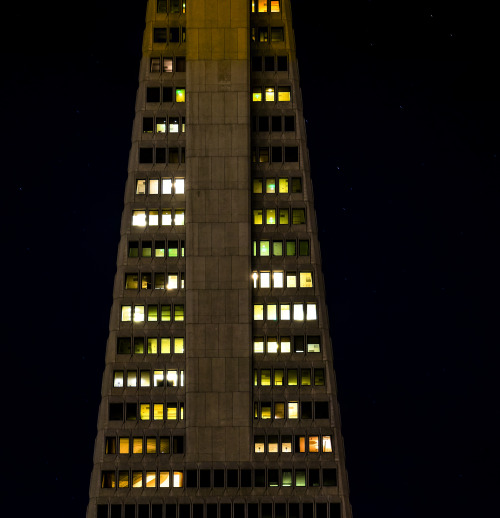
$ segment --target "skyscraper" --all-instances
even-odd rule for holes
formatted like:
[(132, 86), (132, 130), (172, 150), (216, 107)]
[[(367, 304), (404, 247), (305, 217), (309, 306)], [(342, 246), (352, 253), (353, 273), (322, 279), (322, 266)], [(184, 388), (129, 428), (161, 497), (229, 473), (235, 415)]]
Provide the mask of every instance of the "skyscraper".
[(289, 0), (148, 0), (148, 4), (114, 292), (87, 518), (347, 518), (351, 516), (318, 240)]

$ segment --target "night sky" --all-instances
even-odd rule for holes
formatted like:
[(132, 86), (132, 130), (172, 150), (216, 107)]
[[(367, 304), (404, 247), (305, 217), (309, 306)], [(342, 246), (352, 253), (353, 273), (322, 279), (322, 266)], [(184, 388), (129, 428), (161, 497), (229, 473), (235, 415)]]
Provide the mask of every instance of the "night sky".
[[(359, 0), (292, 2), (313, 181), (352, 503), (355, 518), (465, 518), (491, 516), (498, 494), (498, 333), (491, 322), (498, 314), (496, 205), (500, 152), (498, 54), (500, 39), (492, 10), (473, 3)], [(3, 292), (4, 361), (3, 474), (4, 506), (19, 505), (20, 516), (85, 517), (101, 384), (142, 41), (146, 0), (111, 2), (36, 2), (29, 0), (4, 7), (1, 53), (2, 140), (3, 271), (7, 282)]]

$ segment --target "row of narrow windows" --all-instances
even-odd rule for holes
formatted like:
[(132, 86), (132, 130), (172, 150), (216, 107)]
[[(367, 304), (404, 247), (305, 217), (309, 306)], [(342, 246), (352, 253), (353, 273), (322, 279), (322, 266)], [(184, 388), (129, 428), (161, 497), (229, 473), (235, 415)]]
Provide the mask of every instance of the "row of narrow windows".
[(275, 178), (269, 177), (267, 178), (254, 178), (252, 182), (252, 192), (255, 194), (277, 194), (300, 193), (302, 192), (302, 177), (294, 177), (290, 178), (286, 177), (279, 177), (277, 182)]
[(152, 370), (146, 369), (132, 370), (115, 370), (113, 373), (113, 387), (118, 388), (122, 388), (127, 387), (132, 388), (143, 387), (184, 387), (185, 381), (184, 370), (170, 369), (165, 370), (161, 369), (154, 369)]
[[(143, 117), (143, 133), (154, 133), (161, 134), (170, 133), (179, 133), (179, 117), (177, 116), (170, 117), (164, 116), (156, 116), (155, 118), (151, 117)], [(180, 129), (183, 134), (185, 132), (186, 122), (185, 117), (182, 117), (180, 121), (181, 124)]]
[(276, 402), (264, 401), (254, 402), (254, 419), (259, 419), (263, 420), (272, 419), (276, 420), (289, 419), (287, 420), (329, 419), (329, 405), (328, 401), (280, 401)]
[(255, 27), (255, 26), (251, 28), (251, 41), (255, 43), (278, 43), (284, 41), (284, 26), (263, 26)]
[(184, 188), (185, 182), (184, 178), (178, 177), (173, 178), (169, 177), (160, 178), (138, 179), (136, 181), (136, 194), (142, 194), (157, 195), (162, 194), (167, 195), (180, 194), (184, 194)]
[[(176, 165), (185, 163), (185, 147), (171, 147), (151, 146), (149, 147), (143, 147), (139, 148), (139, 164), (169, 164)], [(173, 118), (176, 120), (171, 124), (169, 123), (170, 131), (170, 133), (178, 133), (179, 129), (179, 118)], [(185, 124), (183, 124), (182, 128), (183, 133), (185, 130)]]
[(299, 152), (297, 146), (270, 146), (272, 147), (265, 146), (262, 146), (251, 149), (251, 158), (253, 163), (295, 163), (299, 161)]
[(291, 210), (288, 208), (272, 208), (264, 209), (260, 208), (258, 209), (253, 209), (252, 214), (252, 223), (255, 225), (274, 225), (278, 224), (283, 225), (298, 225), (306, 223), (306, 208), (292, 208)]
[(296, 322), (309, 321), (316, 321), (318, 317), (317, 312), (317, 303), (281, 303), (253, 304), (253, 321), (288, 321), (292, 320)]
[(177, 27), (157, 27), (153, 28), (153, 43), (165, 44), (168, 43), (186, 43), (186, 26)]
[(254, 453), (292, 453), (292, 445), (293, 447), (293, 453), (333, 453), (332, 438), (330, 434), (323, 435), (317, 434), (310, 434), (306, 435), (267, 435), (256, 435), (254, 438)]
[(270, 271), (263, 270), (259, 271), (254, 271), (252, 275), (253, 283), (253, 287), (265, 289), (266, 288), (313, 288), (313, 273), (310, 271), (299, 271), (301, 272), (290, 271), (274, 270)]
[[(265, 56), (253, 56), (251, 62), (252, 72), (284, 72), (288, 71), (288, 57), (285, 55), (272, 56), (274, 55), (269, 55)], [(267, 41), (268, 32), (266, 31), (268, 27), (261, 27), (259, 30), (259, 41), (261, 33), (265, 35), (263, 41)], [(273, 30), (279, 31), (280, 27), (271, 28), (271, 39), (274, 35)], [(281, 39), (276, 41), (282, 41)]]
[(117, 354), (184, 354), (184, 337), (151, 337), (135, 336), (134, 338), (130, 337), (117, 337)]
[(283, 502), (243, 503), (239, 502), (231, 503), (183, 503), (177, 504), (173, 503), (165, 504), (158, 503), (146, 504), (97, 504), (97, 518), (342, 518), (341, 507), (340, 503), (334, 502), (303, 502)]
[(292, 99), (290, 86), (276, 86), (278, 87), (272, 86), (256, 86), (252, 88), (252, 102), (259, 102), (263, 101), (268, 102), (290, 102)]
[(337, 474), (335, 468), (285, 469), (269, 469), (241, 470), (241, 472), (250, 472), (239, 477), (239, 470), (227, 470), (226, 482), (224, 479), (224, 470), (214, 470), (211, 478), (212, 470), (207, 469), (179, 471), (171, 470), (153, 470), (149, 471), (135, 470), (102, 470), (101, 487), (106, 488), (177, 488), (244, 487), (333, 487), (337, 485)]
[[(169, 86), (160, 87), (158, 86), (148, 86), (146, 89), (146, 103), (158, 103), (163, 102), (163, 103), (178, 102), (185, 102), (185, 94), (186, 96), (185, 88), (182, 87), (176, 88)], [(177, 61), (181, 58), (177, 58), (176, 57)]]
[(126, 290), (136, 290), (140, 289), (145, 290), (155, 289), (164, 290), (169, 290), (184, 289), (185, 285), (185, 272), (170, 272), (166, 273), (162, 272), (155, 272), (154, 274), (149, 272), (143, 272), (139, 275), (138, 273), (126, 273), (124, 285)]
[(276, 387), (281, 386), (324, 386), (325, 384), (325, 373), (324, 368), (314, 368), (311, 372), (311, 368), (289, 368), (287, 369), (281, 368), (254, 369), (254, 373), (253, 382), (254, 386), (272, 386)]
[(173, 258), (184, 257), (185, 251), (185, 247), (184, 240), (179, 241), (177, 240), (156, 240), (152, 241), (148, 240), (136, 241), (128, 241), (128, 257), (134, 258), (139, 256), (146, 258), (155, 257), (160, 258), (164, 257)]
[(136, 403), (128, 402), (126, 403), (109, 403), (109, 421), (145, 421), (184, 420), (184, 402), (160, 403), (154, 403), (146, 402)]
[(186, 0), (167, 0), (157, 0), (157, 13), (169, 13), (176, 14), (174, 13), (182, 14), (186, 14)]
[(309, 240), (303, 240), (299, 239), (297, 244), (297, 239), (287, 240), (284, 241), (280, 239), (278, 240), (254, 240), (252, 243), (253, 257), (281, 257), (283, 256), (292, 257), (297, 255), (302, 256), (309, 256), (310, 252), (310, 245)]
[(295, 131), (295, 117), (292, 115), (261, 115), (252, 117), (252, 131), (265, 132), (291, 132)]
[(253, 353), (283, 354), (287, 354), (291, 352), (298, 353), (317, 353), (321, 352), (321, 337), (318, 335), (296, 335), (292, 336), (255, 336), (253, 339)]
[(140, 227), (153, 226), (170, 226), (174, 225), (183, 227), (184, 223), (185, 209), (160, 209), (162, 210), (154, 209), (148, 210), (132, 210), (132, 226)]
[(135, 455), (142, 454), (180, 454), (184, 453), (184, 436), (146, 436), (148, 437), (136, 436), (131, 437), (127, 436), (107, 436), (105, 439), (105, 454)]
[(279, 13), (281, 10), (281, 0), (252, 0), (251, 7), (252, 5), (252, 13)]
[(158, 306), (157, 304), (149, 305), (136, 304), (134, 305), (121, 305), (121, 322), (132, 322), (137, 323), (146, 321), (151, 322), (155, 322), (159, 321), (164, 322), (181, 322), (185, 320), (184, 304), (174, 304), (173, 306), (169, 304), (162, 304)]

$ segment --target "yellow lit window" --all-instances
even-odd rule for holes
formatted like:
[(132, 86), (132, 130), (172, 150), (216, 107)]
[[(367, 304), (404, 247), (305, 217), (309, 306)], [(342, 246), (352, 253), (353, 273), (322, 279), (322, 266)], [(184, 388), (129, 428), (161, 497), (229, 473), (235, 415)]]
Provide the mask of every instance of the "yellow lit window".
[(132, 474), (132, 487), (137, 488), (141, 488), (143, 484), (142, 480), (143, 476), (142, 471), (133, 471)]
[(173, 487), (177, 487), (179, 488), (183, 487), (183, 472), (181, 471), (174, 471), (173, 474)]
[(144, 322), (144, 306), (140, 305), (136, 306), (134, 306), (134, 312), (133, 321), (136, 322)]
[(140, 383), (141, 387), (150, 387), (150, 371), (148, 370), (141, 370), (140, 373)]
[(255, 453), (264, 453), (265, 451), (265, 440), (264, 436), (256, 436), (255, 439), (254, 449)]
[(311, 384), (311, 373), (310, 369), (302, 369), (301, 372), (301, 385), (304, 386), (310, 386)]
[(264, 193), (263, 192), (263, 180), (261, 179), (254, 179), (253, 182), (253, 193), (258, 194)]
[(124, 385), (124, 372), (122, 371), (114, 371), (114, 373), (113, 386), (117, 388), (122, 388)]
[(271, 13), (279, 13), (280, 11), (280, 0), (271, 0)]
[(132, 225), (134, 226), (145, 227), (146, 225), (146, 214), (145, 210), (134, 210), (132, 214)]
[(149, 182), (149, 194), (151, 195), (155, 195), (159, 194), (159, 179), (150, 179)]
[(285, 417), (285, 404), (282, 402), (278, 402), (276, 403), (275, 404), (275, 413), (274, 418), (277, 419), (284, 419)]
[(155, 488), (156, 486), (156, 472), (154, 471), (147, 471), (146, 474), (146, 487), (150, 487)]
[(258, 12), (267, 12), (267, 6), (268, 0), (257, 0), (258, 2)]
[(156, 210), (150, 210), (149, 213), (149, 225), (152, 225), (157, 226), (158, 224), (158, 211)]
[(168, 405), (167, 403), (167, 420), (176, 420), (177, 418), (177, 405), (173, 403), (169, 403)]
[(157, 342), (158, 344), (157, 338), (148, 338), (147, 341), (147, 353), (150, 354), (157, 354)]
[(280, 304), (280, 319), (283, 320), (290, 320), (290, 304)]
[(166, 209), (162, 210), (162, 225), (164, 226), (168, 226), (172, 225), (172, 211), (169, 209)]
[(261, 419), (271, 419), (271, 403), (269, 402), (262, 402), (261, 405)]
[(156, 387), (163, 387), (164, 385), (164, 374), (163, 370), (154, 370), (153, 373), (153, 386)]
[(275, 99), (275, 91), (274, 87), (266, 87), (265, 90), (265, 101), (269, 102), (273, 102)]
[(292, 444), (291, 437), (289, 436), (282, 436), (281, 447), (281, 451), (284, 453), (291, 453), (292, 449)]
[(137, 387), (137, 372), (135, 371), (128, 371), (127, 374), (127, 386), (130, 387)]
[(320, 452), (319, 451), (319, 437), (317, 436), (309, 436), (308, 439), (308, 448), (309, 452), (314, 453)]
[(174, 340), (174, 353), (178, 354), (182, 354), (184, 351), (184, 338), (182, 337), (176, 337)]
[(252, 6), (252, 11), (254, 14), (255, 10), (255, 6), (256, 0), (252, 0), (251, 4)]
[(277, 337), (268, 337), (267, 342), (267, 352), (272, 354), (276, 354), (278, 351), (278, 346)]
[(143, 441), (142, 437), (134, 437), (133, 440), (133, 451), (132, 449), (133, 454), (142, 454), (143, 452)]
[(317, 320), (317, 316), (316, 305), (315, 303), (308, 303), (307, 305), (306, 314), (306, 318), (308, 321), (313, 320)]
[(171, 319), (171, 306), (169, 305), (161, 305), (161, 320), (164, 321), (170, 321)]
[(282, 337), (281, 340), (280, 347), (281, 353), (290, 353), (290, 338), (288, 337)]
[(264, 212), (260, 209), (256, 209), (254, 210), (253, 211), (253, 223), (256, 225), (261, 225), (262, 223), (262, 212)]
[(288, 272), (286, 275), (286, 287), (289, 288), (295, 288), (296, 286), (296, 274), (293, 272)]
[(304, 311), (303, 304), (299, 303), (295, 303), (294, 305), (293, 303), (293, 320), (296, 321), (303, 321), (304, 319)]
[(180, 421), (184, 419), (184, 403), (180, 403), (179, 406)]
[(159, 476), (159, 487), (170, 487), (170, 472), (168, 471), (160, 471)]
[(298, 419), (298, 402), (289, 402), (288, 405), (288, 418), (291, 419)]
[(300, 287), (302, 288), (306, 288), (313, 287), (312, 274), (312, 272), (300, 272)]
[(269, 320), (273, 321), (277, 320), (277, 304), (268, 304), (267, 307), (267, 320)]
[(178, 102), (185, 102), (186, 98), (186, 93), (185, 88), (176, 88), (175, 95), (175, 101)]
[(279, 192), (281, 194), (288, 193), (289, 189), (289, 183), (288, 178), (279, 178), (279, 184), (278, 182)]
[(289, 213), (288, 209), (279, 209), (279, 224), (281, 225), (285, 224), (288, 225), (289, 223)]
[(146, 192), (146, 180), (144, 179), (140, 179), (136, 181), (136, 194), (145, 194)]
[(177, 321), (184, 321), (184, 305), (175, 305), (174, 308), (174, 320)]
[(276, 210), (274, 209), (266, 209), (266, 224), (275, 224), (276, 222)]
[(283, 384), (284, 374), (284, 370), (282, 369), (275, 369), (274, 372), (274, 385), (277, 386), (282, 386)]
[(157, 453), (156, 452), (156, 437), (147, 437), (146, 440), (146, 453), (151, 454)]
[(322, 451), (326, 453), (328, 453), (332, 452), (332, 443), (330, 434), (322, 437)]
[(153, 407), (153, 419), (156, 420), (163, 420), (164, 411), (164, 405), (162, 404), (154, 404)]
[(152, 322), (156, 322), (158, 319), (158, 306), (156, 305), (148, 305), (148, 321)]
[(119, 437), (119, 454), (129, 454), (130, 452), (130, 442), (129, 437)]
[(119, 471), (119, 482), (118, 487), (122, 488), (126, 488), (129, 487), (129, 475), (128, 471)]
[(160, 340), (161, 354), (169, 354), (170, 352), (170, 338), (161, 338)]
[(140, 419), (143, 420), (149, 420), (150, 418), (150, 404), (146, 403), (142, 403), (141, 405), (140, 403)]
[(174, 225), (184, 225), (184, 210), (176, 210), (175, 213)]
[(291, 89), (290, 87), (286, 87), (280, 86), (282, 87), (278, 87), (278, 101), (288, 102), (291, 101)]
[(166, 133), (167, 126), (166, 121), (166, 117), (157, 117), (156, 120), (156, 132), (159, 133)]
[(260, 321), (264, 319), (264, 306), (260, 304), (254, 304), (254, 320), (260, 320)]
[(253, 343), (253, 352), (256, 353), (263, 353), (264, 351), (264, 339), (261, 337), (255, 337)]
[(297, 386), (298, 384), (297, 369), (288, 369), (287, 374), (287, 382), (288, 386)]
[(261, 385), (264, 386), (270, 386), (271, 384), (271, 373), (270, 369), (262, 369), (261, 372)]
[(252, 94), (252, 98), (253, 102), (258, 102), (262, 101), (262, 89), (259, 87), (255, 87), (253, 90)]

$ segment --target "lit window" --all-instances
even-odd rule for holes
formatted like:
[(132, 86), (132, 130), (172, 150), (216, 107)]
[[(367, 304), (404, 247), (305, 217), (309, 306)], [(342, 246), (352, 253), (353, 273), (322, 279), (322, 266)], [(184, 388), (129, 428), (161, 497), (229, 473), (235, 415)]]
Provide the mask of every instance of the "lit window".
[(291, 87), (287, 86), (279, 86), (278, 89), (278, 101), (285, 101), (283, 102), (291, 101)]
[(290, 353), (291, 348), (290, 345), (290, 337), (281, 337), (280, 347), (281, 353)]
[(258, 12), (267, 12), (267, 6), (268, 0), (257, 0), (258, 2)]
[(163, 370), (154, 370), (153, 373), (153, 386), (156, 387), (163, 387), (164, 385), (164, 374)]
[(150, 179), (149, 182), (149, 193), (150, 195), (154, 195), (159, 194), (159, 180), (157, 179)]
[(161, 354), (169, 354), (170, 352), (170, 338), (161, 338), (160, 341)]
[(141, 387), (150, 387), (150, 371), (148, 370), (141, 370), (140, 373), (140, 383)]
[(127, 387), (137, 387), (137, 372), (135, 371), (127, 371)]
[(116, 486), (116, 475), (114, 471), (103, 471), (102, 474), (102, 478), (101, 487), (104, 488), (115, 488)]
[(284, 376), (284, 370), (282, 369), (275, 369), (274, 372), (274, 385), (277, 386), (283, 386)]
[(173, 58), (163, 58), (163, 72), (167, 73), (172, 72), (173, 72)]
[(263, 353), (264, 351), (264, 341), (263, 337), (255, 337), (253, 341), (253, 352), (256, 353)]
[(114, 371), (113, 386), (117, 388), (122, 388), (124, 385), (124, 372), (122, 371)]
[(152, 242), (150, 241), (143, 241), (142, 244), (142, 257), (151, 257), (152, 249)]
[(278, 344), (277, 337), (268, 337), (267, 342), (267, 352), (272, 354), (276, 354), (278, 351)]
[(274, 194), (276, 191), (276, 182), (274, 178), (270, 179), (268, 179), (270, 178), (266, 179), (266, 193), (270, 194)]
[(183, 178), (175, 178), (174, 188), (175, 190), (175, 194), (184, 194), (184, 184), (185, 182)]
[[(260, 255), (261, 257), (265, 257), (269, 256), (270, 246), (270, 242), (268, 241), (260, 241)], [(262, 218), (262, 214), (261, 212), (261, 216)]]
[(304, 311), (303, 304), (299, 303), (294, 303), (293, 306), (293, 320), (298, 321), (303, 321), (304, 319)]
[(285, 417), (285, 403), (281, 402), (276, 402), (274, 406), (275, 407), (274, 416), (275, 419), (284, 419)]
[(332, 443), (330, 434), (322, 437), (322, 451), (326, 453), (328, 453), (332, 452)]
[(168, 471), (160, 471), (159, 476), (159, 487), (170, 487), (170, 472)]
[(132, 446), (133, 446), (132, 451), (133, 454), (142, 454), (143, 452), (143, 441), (142, 437), (133, 437)]
[(312, 276), (312, 272), (300, 272), (300, 287), (303, 288), (308, 288), (313, 287)]
[(281, 257), (283, 254), (283, 242), (281, 241), (273, 241), (273, 256), (277, 256)]
[(163, 408), (164, 408), (163, 404), (154, 404), (153, 407), (153, 419), (156, 420), (163, 420), (163, 413), (164, 415)]
[(288, 178), (279, 178), (278, 186), (280, 195), (281, 194), (288, 193), (289, 188), (288, 184), (289, 184)]
[(181, 471), (174, 471), (173, 474), (173, 487), (183, 487), (183, 472)]
[(151, 273), (142, 273), (141, 276), (141, 289), (151, 289)]
[(266, 27), (259, 27), (258, 30), (258, 40), (259, 42), (264, 43), (268, 42), (268, 28)]
[(168, 369), (166, 378), (167, 382), (167, 387), (176, 387), (178, 384), (178, 372), (175, 370), (169, 370)]
[(148, 403), (144, 403), (140, 404), (140, 419), (143, 420), (149, 420), (150, 418), (150, 404)]
[(142, 179), (136, 181), (136, 194), (145, 194), (146, 192), (146, 180)]
[(282, 436), (281, 441), (281, 451), (284, 453), (291, 453), (292, 449), (292, 437), (290, 436)]
[(283, 288), (284, 274), (282, 271), (274, 271), (273, 274), (273, 287), (276, 288)]
[(176, 289), (178, 288), (178, 275), (176, 274), (168, 274), (168, 277), (167, 290)]
[(254, 304), (254, 320), (257, 320), (262, 321), (264, 318), (264, 306), (261, 304)]
[(159, 133), (166, 133), (166, 117), (156, 117), (156, 132)]
[(174, 308), (174, 320), (177, 321), (184, 321), (184, 305), (175, 305)]
[(128, 305), (126, 305), (121, 307), (121, 321), (124, 322), (130, 322), (131, 320), (132, 310), (132, 306)]
[(271, 13), (279, 13), (280, 11), (280, 0), (271, 0), (270, 5), (271, 3)]
[(292, 209), (292, 224), (303, 224), (306, 222), (305, 213), (305, 209)]
[(143, 476), (142, 471), (133, 471), (132, 474), (132, 487), (137, 488), (141, 488), (143, 484), (142, 482), (142, 478)]
[(148, 337), (147, 342), (147, 353), (150, 354), (157, 354), (157, 338), (152, 338)]
[(119, 437), (119, 443), (118, 441), (119, 447), (119, 454), (129, 454), (130, 452), (130, 442), (129, 437)]
[(298, 402), (288, 402), (288, 418), (291, 419), (298, 419)]
[(168, 403), (167, 406), (167, 420), (176, 420), (177, 418), (177, 405), (174, 403)]
[(138, 289), (138, 274), (126, 274), (125, 279), (125, 289), (129, 290), (130, 289)]
[(289, 213), (288, 209), (279, 209), (279, 224), (281, 225), (285, 224), (288, 225), (289, 223)]
[(184, 351), (184, 338), (182, 337), (178, 337), (174, 338), (174, 353), (178, 354), (182, 354)]
[(261, 405), (261, 419), (271, 419), (271, 403), (269, 402), (262, 402)]
[(262, 209), (254, 209), (253, 212), (253, 223), (256, 225), (261, 225), (262, 223)]
[(162, 226), (168, 226), (172, 225), (172, 211), (169, 209), (165, 209), (163, 210), (162, 211)]
[(152, 487), (152, 488), (156, 487), (156, 472), (154, 471), (147, 471), (146, 474), (146, 487)]
[(179, 117), (169, 117), (169, 132), (172, 133), (178, 133), (179, 131)]
[(175, 101), (178, 102), (185, 102), (186, 98), (186, 93), (185, 88), (176, 88), (175, 93)]
[(286, 255), (289, 256), (296, 256), (296, 241), (294, 240), (287, 240), (286, 243)]
[(290, 320), (290, 304), (280, 304), (280, 320)]
[(142, 227), (146, 226), (146, 211), (144, 210), (134, 210), (132, 214), (132, 225), (134, 226), (138, 226)]
[(180, 226), (184, 225), (184, 210), (175, 210), (174, 225), (180, 225)]
[(312, 453), (316, 453), (319, 452), (319, 437), (317, 436), (309, 436), (308, 439), (308, 451)]
[(275, 92), (274, 87), (266, 87), (265, 90), (265, 101), (272, 102), (275, 100)]
[(252, 93), (252, 98), (253, 102), (258, 102), (262, 101), (262, 88), (260, 87), (254, 87)]
[(314, 303), (308, 303), (306, 306), (306, 319), (309, 320), (317, 320), (317, 315), (316, 304)]
[(128, 257), (138, 257), (139, 247), (138, 241), (131, 241), (129, 242), (128, 253)]
[(270, 288), (271, 282), (270, 283), (271, 276), (271, 272), (267, 271), (263, 271), (261, 272), (260, 273), (260, 288)]
[(298, 384), (298, 375), (297, 369), (288, 369), (287, 372), (287, 385), (290, 386), (297, 386)]
[(160, 58), (158, 57), (152, 57), (150, 61), (150, 72), (160, 72)]
[(269, 369), (262, 369), (261, 372), (261, 385), (264, 386), (270, 386), (271, 384), (271, 370)]
[(158, 210), (150, 210), (148, 215), (149, 219), (149, 225), (152, 226), (156, 226), (159, 224), (158, 221)]
[(273, 226), (276, 222), (276, 210), (274, 209), (266, 209), (266, 224), (273, 224)]
[(165, 322), (166, 321), (170, 321), (171, 319), (171, 306), (169, 305), (161, 305), (161, 321)]
[(168, 178), (162, 178), (162, 193), (165, 194), (171, 194), (172, 192), (172, 188), (173, 184), (172, 179)]
[(254, 449), (255, 453), (264, 453), (265, 451), (265, 436), (255, 436), (254, 442)]
[(320, 344), (320, 336), (308, 336), (307, 339), (307, 352), (310, 353), (318, 352), (319, 353), (321, 349)]
[(277, 320), (277, 304), (268, 304), (267, 307), (267, 320), (273, 321)]
[(287, 272), (286, 277), (286, 287), (289, 288), (296, 288), (296, 273), (294, 272)]
[(309, 369), (301, 369), (301, 385), (304, 386), (310, 386), (311, 384), (311, 370)]
[(144, 306), (142, 305), (136, 305), (135, 307), (134, 305), (134, 310), (133, 321), (136, 322), (144, 322), (144, 316), (145, 318), (144, 311)]

